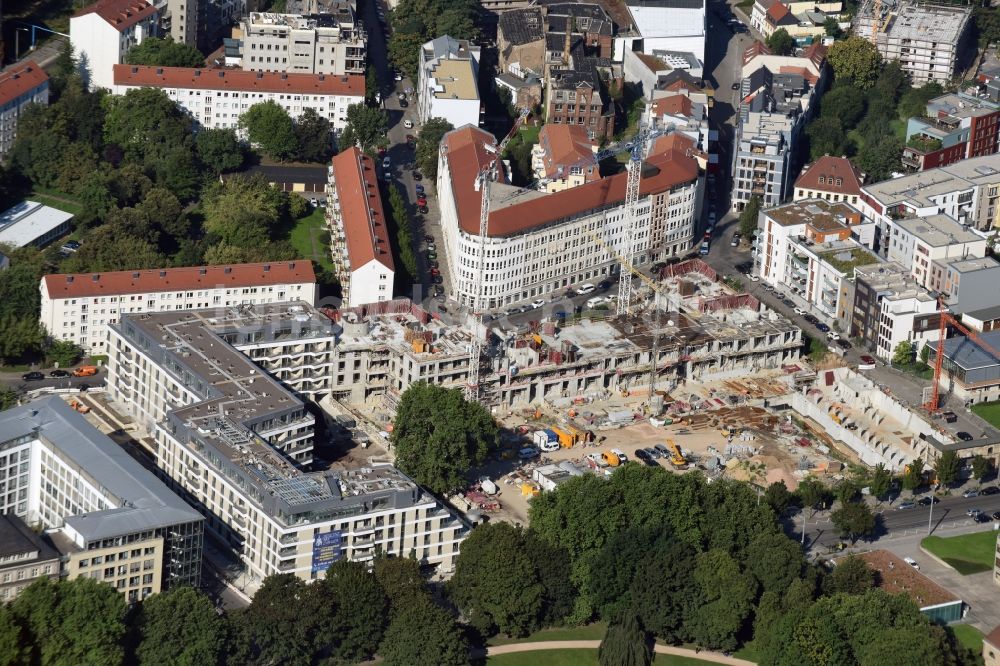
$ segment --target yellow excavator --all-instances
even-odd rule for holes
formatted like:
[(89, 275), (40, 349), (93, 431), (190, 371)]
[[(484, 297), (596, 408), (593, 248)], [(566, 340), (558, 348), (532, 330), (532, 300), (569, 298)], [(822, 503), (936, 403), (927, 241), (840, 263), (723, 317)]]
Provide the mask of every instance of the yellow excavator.
[(683, 455), (679, 446), (671, 439), (667, 439), (666, 443), (668, 448), (671, 452), (670, 464), (676, 469), (683, 470), (687, 469), (688, 465), (687, 461)]

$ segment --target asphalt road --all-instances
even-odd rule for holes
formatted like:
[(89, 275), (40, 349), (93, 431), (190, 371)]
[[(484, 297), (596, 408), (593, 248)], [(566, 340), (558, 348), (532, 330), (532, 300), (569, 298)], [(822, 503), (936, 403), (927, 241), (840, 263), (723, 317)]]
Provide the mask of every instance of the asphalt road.
[[(1000, 494), (967, 498), (962, 497), (956, 490), (956, 496), (943, 498), (939, 503), (933, 506), (933, 516), (929, 507), (917, 505), (908, 509), (898, 509), (899, 505), (906, 500), (897, 499), (891, 504), (883, 504), (874, 508), (879, 518), (879, 538), (893, 537), (908, 532), (927, 532), (929, 518), (934, 531), (946, 525), (964, 524), (973, 525), (974, 521), (965, 512), (972, 508), (977, 508), (988, 514), (1000, 510)], [(828, 510), (806, 519), (806, 535), (811, 547), (835, 546), (841, 539), (830, 519)], [(801, 513), (789, 520), (794, 524), (795, 534), (801, 536)]]
[(22, 377), (25, 372), (9, 373), (0, 373), (0, 383), (21, 393), (41, 388), (78, 388), (84, 384), (91, 388), (105, 384), (106, 371), (100, 367), (97, 375), (86, 377), (50, 378), (48, 375), (52, 368), (39, 370), (47, 376), (44, 380), (34, 381), (25, 381)]

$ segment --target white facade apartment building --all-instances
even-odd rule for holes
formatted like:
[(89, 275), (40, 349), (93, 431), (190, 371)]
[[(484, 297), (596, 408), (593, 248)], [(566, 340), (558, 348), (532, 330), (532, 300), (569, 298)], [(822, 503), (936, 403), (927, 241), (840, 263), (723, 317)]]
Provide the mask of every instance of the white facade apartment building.
[(107, 354), (107, 326), (116, 323), (122, 315), (130, 313), (230, 307), (243, 304), (259, 304), (298, 300), (313, 304), (315, 297), (315, 275), (310, 260), (301, 261), (158, 269), (86, 274), (43, 275), (40, 285), (41, 299), (40, 322), (52, 338), (77, 343), (86, 353)]
[(383, 210), (374, 160), (356, 147), (352, 147), (333, 157), (329, 172), (327, 221), (331, 234), (331, 249), (344, 303), (350, 307), (392, 299), (394, 279), (394, 265), (388, 233), (388, 222)]
[(200, 584), (204, 519), (175, 493), (60, 398), (52, 395), (0, 413), (0, 484), (6, 491), (0, 494), (0, 512), (13, 513), (31, 525), (41, 525), (50, 532), (53, 542), (63, 555), (63, 572), (68, 578), (87, 577), (112, 585), (131, 601), (137, 601), (171, 586)]
[(987, 245), (986, 239), (974, 233), (948, 216), (939, 214), (918, 218), (892, 220), (886, 255), (888, 260), (898, 263), (909, 270), (920, 286), (933, 289), (935, 284), (941, 282), (939, 274), (943, 268), (935, 263), (947, 260), (985, 257)]
[(32, 60), (26, 60), (12, 66), (0, 74), (0, 160), (6, 157), (13, 145), (16, 136), (19, 116), (29, 104), (47, 105), (49, 98), (49, 78), (45, 71)]
[[(381, 553), (403, 557), (413, 552), (421, 562), (451, 571), (468, 526), (394, 467), (379, 466), (343, 471), (308, 472), (315, 421), (301, 401), (230, 344), (230, 340), (253, 347), (258, 340), (271, 340), (279, 352), (283, 338), (297, 347), (307, 344), (318, 314), (302, 305), (288, 304), (231, 310), (231, 316), (218, 318), (212, 312), (166, 313), (127, 316), (112, 328), (113, 345), (108, 380), (110, 398), (130, 411), (157, 439), (157, 466), (207, 519), (206, 528), (232, 547), (251, 575), (261, 579), (272, 574), (291, 573), (305, 580), (319, 579), (333, 562), (343, 558), (365, 562)], [(285, 349), (287, 359), (293, 356), (307, 363), (312, 351)], [(314, 344), (327, 345), (330, 338), (319, 335)], [(221, 374), (230, 378), (226, 383), (212, 379)]]
[(479, 47), (466, 40), (458, 40), (446, 35), (428, 42), (421, 47), (418, 65), (417, 108), (420, 122), (425, 123), (433, 118), (444, 118), (456, 129), (468, 124), (475, 126), (479, 125), (481, 103), (478, 88)]
[(335, 133), (339, 133), (346, 125), (348, 106), (364, 101), (364, 75), (331, 76), (322, 74), (275, 73), (146, 66), (115, 65), (113, 93), (121, 96), (131, 89), (150, 87), (163, 89), (170, 98), (203, 129), (238, 128), (240, 116), (255, 104), (272, 101), (281, 106), (293, 119), (297, 119), (306, 109), (311, 108), (331, 123)]
[[(486, 251), (483, 308), (495, 308), (552, 292), (571, 285), (602, 279), (617, 272), (619, 264), (616, 253), (626, 253), (635, 265), (643, 266), (665, 257), (685, 255), (693, 246), (702, 203), (703, 179), (696, 161), (687, 154), (694, 146), (690, 138), (679, 134), (658, 138), (643, 169), (632, 253), (624, 248), (624, 221), (625, 173), (552, 194), (497, 183), (492, 186)], [(471, 126), (449, 132), (441, 143), (437, 187), (440, 202), (444, 252), (450, 269), (452, 296), (466, 306), (475, 301), (475, 274), (478, 266), (481, 195), (475, 184), (476, 176), (494, 157), (485, 147), (494, 144), (492, 135)]]
[(199, 49), (204, 53), (215, 51), (223, 35), (228, 36), (233, 25), (246, 11), (246, 0), (157, 0), (156, 4), (161, 7), (166, 6), (163, 24), (169, 28), (169, 34), (176, 42), (184, 43)]
[(358, 24), (350, 4), (337, 5), (336, 13), (328, 14), (300, 15), (251, 12), (241, 20), (242, 68), (247, 71), (286, 72), (336, 75), (349, 74), (365, 75), (366, 65), (366, 34)]
[(97, 87), (111, 89), (114, 85), (114, 66), (125, 61), (128, 51), (149, 36), (158, 36), (159, 10), (147, 0), (101, 0), (76, 13), (70, 20), (70, 39), (83, 79), (91, 90)]
[(890, 361), (899, 343), (906, 341), (912, 343), (917, 359), (924, 345), (939, 339), (939, 325), (937, 300), (929, 291), (917, 284), (907, 268), (892, 262), (881, 262), (870, 266), (858, 267), (855, 271), (855, 294), (853, 312), (849, 330), (850, 337), (860, 339), (866, 348), (885, 361)]

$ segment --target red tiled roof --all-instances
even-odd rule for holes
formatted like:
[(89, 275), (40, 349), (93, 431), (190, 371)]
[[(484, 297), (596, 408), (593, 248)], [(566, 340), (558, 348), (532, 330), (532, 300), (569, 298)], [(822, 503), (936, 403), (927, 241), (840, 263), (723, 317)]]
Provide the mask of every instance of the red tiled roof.
[(49, 78), (45, 71), (33, 61), (29, 60), (13, 66), (0, 74), (0, 104), (5, 104), (19, 97), (45, 83)]
[[(844, 157), (837, 157), (825, 155), (806, 167), (795, 182), (794, 187), (812, 190), (817, 190), (856, 196), (861, 194), (861, 176), (851, 161)], [(838, 178), (841, 184), (837, 185)], [(824, 182), (819, 182), (821, 177)]]
[(790, 13), (789, 7), (781, 2), (776, 2), (767, 9), (766, 16), (775, 24)]
[[(626, 174), (622, 173), (559, 192), (539, 196), (492, 211), (488, 221), (488, 235), (495, 237), (515, 235), (602, 207), (619, 204), (625, 197)], [(482, 146), (494, 144), (493, 136), (484, 131), (470, 126), (451, 132), (444, 137), (444, 142), (461, 229), (467, 234), (478, 235), (481, 203), (481, 193), (474, 188), (474, 182), (479, 172), (494, 157)], [(698, 178), (698, 164), (678, 148), (664, 152), (653, 152), (644, 164), (643, 177), (640, 183), (640, 195), (668, 191), (673, 186), (690, 182)]]
[(543, 162), (546, 169), (546, 175), (551, 178), (556, 176), (560, 167), (567, 169), (574, 166), (592, 166), (596, 169), (597, 164), (594, 149), (597, 143), (588, 138), (586, 130), (582, 125), (574, 125), (549, 123), (542, 126), (539, 136), (539, 144), (544, 150)]
[(652, 111), (656, 116), (660, 116), (664, 114), (679, 115), (687, 117), (692, 115), (693, 108), (691, 100), (685, 95), (675, 95), (658, 99), (653, 102), (652, 107)]
[(394, 266), (388, 237), (387, 224), (380, 197), (374, 161), (355, 146), (335, 156), (332, 161), (334, 185), (341, 214), (341, 220), (346, 238), (346, 244), (352, 270), (356, 270), (374, 260), (394, 271)]
[(295, 73), (261, 72), (234, 70), (143, 66), (116, 64), (113, 68), (114, 84), (124, 86), (169, 87), (174, 88), (247, 91), (355, 96), (363, 98), (365, 87), (364, 75), (331, 75)]
[(310, 260), (297, 261), (157, 269), (134, 271), (119, 271), (103, 273), (59, 274), (43, 276), (42, 283), (50, 298), (55, 299), (109, 295), (132, 294), (220, 287), (243, 287), (303, 283), (315, 283), (316, 277)]
[(77, 12), (73, 17), (79, 17), (92, 13), (96, 13), (118, 31), (122, 31), (157, 13), (156, 7), (145, 0), (100, 0), (99, 2), (84, 8)]
[(772, 55), (770, 49), (762, 42), (758, 40), (753, 42), (743, 53), (743, 65), (747, 64), (752, 60), (759, 55)]
[(803, 56), (813, 62), (814, 65), (821, 70), (828, 51), (828, 47), (818, 41), (805, 48), (803, 52)]
[(815, 84), (820, 78), (811, 70), (807, 67), (799, 67), (787, 65), (783, 65), (778, 68), (778, 73), (789, 74), (796, 74), (801, 76), (812, 84)]

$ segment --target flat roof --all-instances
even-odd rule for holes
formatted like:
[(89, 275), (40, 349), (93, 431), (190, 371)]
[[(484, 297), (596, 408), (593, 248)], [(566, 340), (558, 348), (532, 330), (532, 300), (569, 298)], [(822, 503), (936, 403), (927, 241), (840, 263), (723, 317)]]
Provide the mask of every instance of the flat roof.
[[(21, 518), (12, 513), (0, 514), (0, 558), (21, 555), (31, 552), (37, 552), (35, 560), (56, 559), (60, 554), (38, 534), (31, 529)], [(11, 566), (22, 566), (25, 562), (0, 563), (0, 567)]]
[(456, 60), (452, 59), (441, 59), (429, 69), (434, 83), (434, 98), (442, 99), (478, 100), (479, 96), (474, 68), (471, 60), (467, 59)]
[(995, 269), (1000, 268), (1000, 264), (993, 256), (977, 258), (956, 259), (944, 262), (949, 268), (949, 269), (962, 274)]
[(822, 199), (808, 199), (777, 206), (763, 211), (765, 216), (769, 217), (781, 226), (811, 225), (819, 231), (832, 231), (840, 228), (847, 229), (851, 219), (860, 219), (860, 213), (854, 208), (846, 203), (840, 202), (833, 203)]
[(920, 572), (893, 553), (882, 549), (859, 554), (871, 569), (876, 572), (876, 587), (890, 594), (905, 594), (921, 609), (952, 603), (960, 603), (961, 599)]
[(26, 200), (0, 214), (0, 243), (21, 247), (28, 245), (64, 224), (73, 218), (73, 214), (50, 207), (34, 201)]
[[(989, 368), (1000, 365), (1000, 361), (982, 347), (974, 340), (964, 336), (948, 338), (944, 341), (944, 356), (958, 366), (966, 370)], [(1000, 331), (992, 331), (978, 334), (978, 338), (987, 345), (994, 349), (1000, 348)], [(938, 341), (930, 341), (926, 343), (936, 350), (938, 349)]]
[(1000, 319), (1000, 305), (996, 305), (990, 307), (974, 310), (963, 313), (963, 316), (985, 322)]
[(931, 247), (941, 247), (961, 243), (969, 243), (979, 241), (984, 239), (943, 213), (920, 218), (910, 218), (896, 221), (895, 224), (904, 231), (914, 236)]
[(906, 39), (942, 43), (955, 43), (962, 34), (972, 13), (971, 7), (926, 5), (906, 3), (902, 6), (891, 22), (887, 32), (892, 39)]
[(899, 203), (907, 203), (920, 207), (936, 207), (938, 204), (930, 198), (937, 197), (960, 190), (969, 189), (978, 184), (991, 183), (1000, 183), (1000, 154), (992, 154), (959, 161), (953, 164), (882, 181), (877, 183), (863, 185), (861, 189), (881, 204), (890, 208)]
[(49, 396), (34, 400), (24, 405), (0, 412), (0, 441), (33, 435), (57, 451), (66, 462), (75, 466), (106, 492), (117, 505), (113, 508), (66, 517), (63, 522), (89, 541), (203, 520), (202, 516), (168, 488), (165, 484), (130, 456), (122, 447), (100, 432), (58, 396)]

